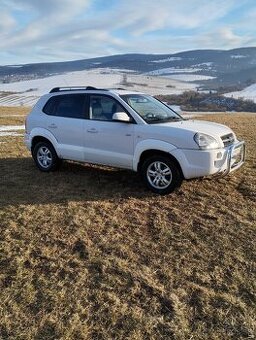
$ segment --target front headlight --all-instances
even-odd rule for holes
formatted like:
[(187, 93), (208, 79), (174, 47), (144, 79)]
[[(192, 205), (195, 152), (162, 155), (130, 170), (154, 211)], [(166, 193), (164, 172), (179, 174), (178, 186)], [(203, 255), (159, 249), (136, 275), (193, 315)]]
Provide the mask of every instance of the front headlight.
[(202, 133), (196, 133), (194, 137), (195, 142), (196, 142), (200, 149), (214, 149), (219, 148), (219, 145), (216, 139), (209, 135)]

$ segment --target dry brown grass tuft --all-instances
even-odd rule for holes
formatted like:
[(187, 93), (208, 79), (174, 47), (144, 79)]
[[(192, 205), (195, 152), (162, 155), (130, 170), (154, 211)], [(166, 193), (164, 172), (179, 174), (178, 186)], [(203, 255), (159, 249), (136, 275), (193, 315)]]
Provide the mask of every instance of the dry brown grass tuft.
[(3, 125), (23, 125), (25, 122), (25, 117), (28, 113), (30, 109), (26, 107), (0, 107), (0, 126)]
[(178, 192), (165, 197), (159, 197), (145, 190), (138, 176), (128, 171), (65, 162), (59, 172), (44, 174), (37, 170), (20, 137), (0, 137), (6, 144), (0, 144), (0, 169), (1, 173), (0, 192), (0, 224), (0, 339), (196, 339), (252, 339), (256, 334), (255, 319), (255, 254), (256, 188), (255, 184), (256, 116), (243, 114), (207, 116), (206, 119), (228, 124), (247, 145), (247, 159), (243, 168), (226, 178), (213, 180), (201, 179), (184, 182)]

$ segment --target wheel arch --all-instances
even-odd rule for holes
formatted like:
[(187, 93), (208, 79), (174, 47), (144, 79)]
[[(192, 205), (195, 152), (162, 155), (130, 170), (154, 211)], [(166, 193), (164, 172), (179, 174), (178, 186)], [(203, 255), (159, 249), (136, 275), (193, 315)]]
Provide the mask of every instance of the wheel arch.
[(142, 165), (146, 159), (147, 159), (153, 156), (159, 155), (167, 157), (173, 162), (174, 162), (176, 166), (177, 166), (182, 177), (184, 178), (183, 172), (179, 162), (178, 161), (173, 155), (168, 152), (157, 149), (147, 149), (149, 150), (145, 150), (141, 153), (137, 167), (137, 171), (140, 172), (141, 170)]
[(32, 153), (37, 143), (38, 144), (40, 142), (46, 142), (51, 144), (52, 146), (53, 147), (54, 147), (53, 143), (47, 138), (43, 136), (34, 136), (32, 139), (31, 149)]
[(33, 129), (30, 136), (31, 144), (30, 143), (32, 153), (35, 146), (38, 142), (43, 141), (50, 143), (55, 150), (59, 157), (60, 157), (58, 147), (58, 143), (56, 139), (48, 130), (40, 128), (37, 128)]

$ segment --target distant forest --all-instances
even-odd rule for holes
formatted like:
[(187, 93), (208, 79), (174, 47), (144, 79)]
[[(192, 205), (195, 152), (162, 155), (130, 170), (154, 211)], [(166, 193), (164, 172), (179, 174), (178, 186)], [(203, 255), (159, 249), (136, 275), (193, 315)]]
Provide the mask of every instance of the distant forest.
[(160, 100), (167, 103), (169, 105), (176, 105), (180, 106), (182, 110), (189, 111), (218, 111), (222, 112), (226, 111), (249, 112), (256, 112), (256, 104), (252, 101), (225, 97), (218, 93), (205, 93), (193, 91), (187, 91), (182, 94), (178, 95), (159, 95), (154, 97)]

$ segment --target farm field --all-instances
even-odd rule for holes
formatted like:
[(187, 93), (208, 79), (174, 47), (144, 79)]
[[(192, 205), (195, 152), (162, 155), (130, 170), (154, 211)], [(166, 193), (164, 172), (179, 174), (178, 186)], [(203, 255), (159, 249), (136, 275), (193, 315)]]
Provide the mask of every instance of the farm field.
[[(95, 86), (101, 88), (114, 88), (126, 86), (132, 90), (146, 92), (153, 95), (160, 94), (179, 94), (189, 90), (196, 90), (198, 84), (184, 81), (185, 77), (180, 80), (169, 77), (160, 77), (152, 75), (142, 74), (135, 74), (134, 71), (130, 71), (126, 70), (126, 73), (122, 72), (125, 70), (106, 68), (100, 68), (98, 69), (73, 72), (52, 76), (40, 79), (35, 79), (23, 81), (19, 81), (10, 83), (0, 83), (0, 107), (5, 106), (9, 107), (16, 106), (33, 106), (41, 96), (43, 94), (47, 93), (58, 84), (60, 86)], [(195, 75), (193, 79), (198, 80), (203, 78)], [(193, 75), (190, 74), (190, 80)], [(123, 83), (125, 79), (125, 84)]]
[[(217, 179), (201, 179), (186, 181), (177, 192), (163, 197), (155, 195), (145, 189), (138, 174), (129, 171), (69, 162), (64, 162), (59, 172), (41, 173), (35, 166), (29, 153), (25, 148), (21, 131), (16, 135), (0, 135), (0, 339), (180, 339), (253, 339), (256, 335), (256, 175), (256, 114), (237, 113), (208, 115), (204, 119), (229, 125), (239, 137), (247, 142), (246, 162), (243, 167), (228, 177)], [(28, 108), (0, 107), (0, 125), (18, 126), (23, 125)]]

